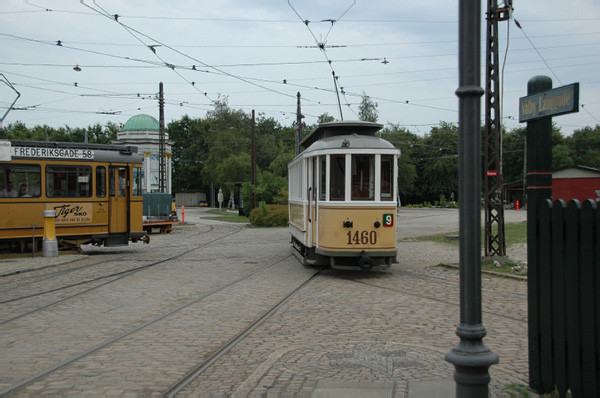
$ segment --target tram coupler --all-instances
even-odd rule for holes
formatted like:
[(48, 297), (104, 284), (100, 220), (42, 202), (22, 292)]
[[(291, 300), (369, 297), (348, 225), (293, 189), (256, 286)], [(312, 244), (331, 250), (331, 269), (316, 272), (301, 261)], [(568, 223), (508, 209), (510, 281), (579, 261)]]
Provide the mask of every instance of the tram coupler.
[(371, 257), (367, 255), (365, 251), (360, 252), (359, 266), (362, 270), (368, 271), (372, 269), (375, 265), (374, 261)]

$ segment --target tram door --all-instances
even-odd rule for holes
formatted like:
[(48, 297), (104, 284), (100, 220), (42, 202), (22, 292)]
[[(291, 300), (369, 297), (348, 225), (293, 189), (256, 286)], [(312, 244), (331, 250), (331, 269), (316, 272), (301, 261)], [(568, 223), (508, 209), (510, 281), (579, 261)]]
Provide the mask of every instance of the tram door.
[(124, 166), (109, 166), (109, 212), (110, 216), (109, 225), (109, 234), (124, 234), (125, 239), (123, 243), (127, 243), (127, 236), (129, 220), (129, 185), (130, 187), (128, 167)]

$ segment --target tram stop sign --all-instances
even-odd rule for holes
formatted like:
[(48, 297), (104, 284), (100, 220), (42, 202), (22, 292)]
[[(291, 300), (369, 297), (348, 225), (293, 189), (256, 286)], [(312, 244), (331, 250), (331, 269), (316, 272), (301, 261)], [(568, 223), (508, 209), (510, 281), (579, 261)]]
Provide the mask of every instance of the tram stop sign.
[(579, 100), (579, 83), (572, 83), (574, 84), (564, 86), (550, 90), (537, 93), (519, 99), (519, 122), (526, 122), (548, 117), (578, 112)]

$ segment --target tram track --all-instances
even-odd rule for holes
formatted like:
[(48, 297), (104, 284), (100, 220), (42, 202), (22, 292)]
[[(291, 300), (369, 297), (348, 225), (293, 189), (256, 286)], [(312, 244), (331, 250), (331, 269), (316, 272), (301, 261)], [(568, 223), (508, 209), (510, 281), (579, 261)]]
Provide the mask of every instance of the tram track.
[[(457, 301), (449, 301), (445, 299), (435, 297), (428, 295), (415, 293), (411, 292), (406, 289), (395, 288), (395, 287), (384, 286), (359, 280), (352, 278), (346, 278), (346, 279), (355, 283), (400, 294), (407, 296), (433, 301), (447, 306), (460, 307), (460, 303)], [(525, 324), (527, 323), (527, 317), (523, 318), (523, 319), (492, 311), (486, 310), (482, 310), (482, 313), (495, 316)], [(439, 278), (427, 278), (428, 280), (440, 283)]]
[[(0, 295), (4, 294), (10, 291), (26, 287), (33, 284), (45, 281), (49, 279), (58, 277), (107, 263), (113, 263), (115, 259), (111, 258), (83, 265), (66, 269), (62, 269), (57, 271), (44, 272), (39, 276), (39, 271), (34, 269), (3, 277), (6, 278), (16, 275), (22, 277), (25, 272), (29, 274), (24, 282), (16, 286), (5, 289), (0, 289)], [(165, 249), (163, 246), (149, 246), (144, 249), (144, 254), (151, 252), (159, 252)], [(214, 230), (214, 226), (211, 224), (207, 230), (197, 232), (188, 236), (192, 238), (202, 234), (207, 234)], [(109, 254), (101, 251), (90, 251), (92, 252), (83, 253), (91, 257), (89, 258), (100, 255), (114, 255), (114, 253)], [(141, 253), (137, 251), (121, 257), (120, 260), (136, 259), (134, 258), (137, 256)]]
[[(394, 271), (393, 272), (404, 276), (408, 276), (416, 279), (432, 281), (437, 281), (440, 283), (448, 285), (453, 286), (459, 287), (459, 282), (451, 281), (443, 278), (420, 274), (414, 272), (406, 271)], [(504, 296), (508, 297), (515, 298), (525, 301), (527, 300), (527, 295), (517, 295), (512, 293), (500, 292), (495, 290), (482, 288), (482, 292), (500, 296)]]
[[(236, 226), (235, 230), (224, 235), (211, 240), (203, 244), (184, 251), (175, 255), (151, 263), (91, 279), (45, 291), (22, 296), (15, 298), (2, 301), (0, 304), (4, 305), (28, 299), (58, 292), (79, 286), (85, 285), (109, 278), (113, 278), (111, 280), (75, 293), (59, 299), (55, 301), (14, 317), (0, 322), (0, 326), (15, 321), (24, 317), (47, 309), (53, 306), (103, 287), (112, 283), (118, 281), (142, 271), (150, 269), (156, 266), (182, 257), (210, 245), (219, 240), (224, 239), (242, 231), (242, 227)], [(96, 265), (113, 262), (114, 264), (114, 259), (108, 259), (94, 264)], [(92, 265), (88, 265), (78, 268), (81, 269), (90, 267)]]
[(314, 280), (317, 276), (321, 274), (322, 270), (316, 272), (308, 279), (266, 312), (238, 334), (218, 349), (204, 361), (195, 367), (184, 377), (162, 394), (163, 397), (171, 398), (184, 389), (184, 388), (226, 354), (234, 347), (279, 310), (283, 306), (294, 296), (301, 290)]
[[(279, 264), (292, 257), (292, 253), (252, 271), (200, 295), (182, 304), (148, 320), (115, 336), (66, 359), (19, 382), (1, 391), (0, 396), (4, 396), (15, 392), (23, 388), (33, 382), (49, 375), (92, 354), (142, 330), (201, 301), (226, 289), (247, 280), (257, 274), (267, 270)], [(260, 317), (212, 355), (212, 363), (259, 326), (282, 306), (296, 293), (304, 287), (320, 273), (320, 271), (315, 273), (306, 281)], [(194, 368), (194, 372), (206, 365), (209, 359), (199, 366)], [(190, 380), (191, 373), (185, 378)], [(183, 382), (181, 380), (178, 385)]]

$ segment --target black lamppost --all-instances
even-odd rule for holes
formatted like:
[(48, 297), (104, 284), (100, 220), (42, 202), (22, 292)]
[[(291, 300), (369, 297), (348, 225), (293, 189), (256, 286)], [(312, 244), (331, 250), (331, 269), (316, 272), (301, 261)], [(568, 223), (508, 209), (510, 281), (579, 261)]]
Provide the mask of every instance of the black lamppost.
[(456, 92), (459, 99), (459, 178), (460, 292), (460, 322), (455, 333), (460, 337), (460, 343), (446, 354), (446, 360), (455, 365), (456, 398), (488, 398), (489, 370), (490, 365), (498, 363), (498, 357), (485, 346), (482, 340), (487, 333), (482, 323), (481, 296), (481, 134), (480, 120), (481, 108), (480, 99), (484, 92), (480, 84), (481, 0), (459, 0), (459, 87)]

